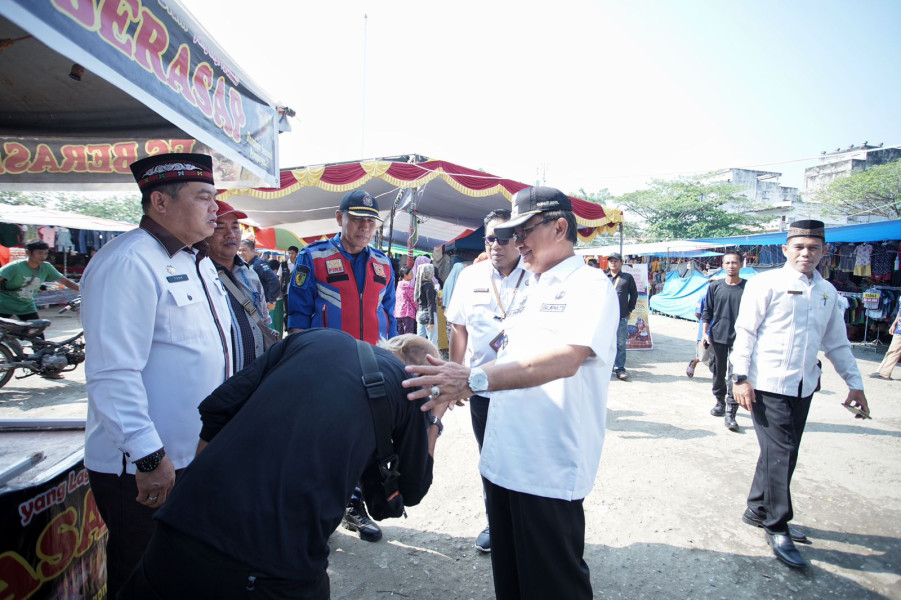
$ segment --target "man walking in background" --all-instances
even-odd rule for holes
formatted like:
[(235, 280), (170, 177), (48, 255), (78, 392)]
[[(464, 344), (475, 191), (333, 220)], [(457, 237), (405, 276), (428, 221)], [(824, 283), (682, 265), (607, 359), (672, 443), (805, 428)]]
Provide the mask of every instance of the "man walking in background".
[(710, 412), (714, 417), (724, 417), (725, 426), (731, 431), (736, 432), (740, 429), (735, 419), (738, 404), (733, 397), (731, 375), (728, 359), (735, 337), (734, 323), (737, 317), (746, 281), (739, 274), (742, 263), (742, 257), (738, 251), (727, 251), (723, 256), (723, 267), (726, 278), (713, 280), (709, 284), (701, 317), (703, 332), (703, 344), (713, 349), (713, 378), (712, 391), (716, 401), (715, 405)]
[(825, 226), (821, 221), (805, 220), (791, 223), (783, 249), (786, 260), (785, 266), (758, 275), (747, 281), (735, 326), (736, 335), (731, 356), (733, 391), (740, 405), (751, 412), (760, 452), (743, 519), (746, 523), (764, 528), (767, 540), (777, 558), (792, 568), (804, 568), (808, 564), (793, 543), (808, 538), (788, 525), (793, 516), (790, 486), (813, 394), (818, 388), (822, 371), (817, 356), (821, 349), (850, 388), (843, 404), (859, 418), (869, 418), (869, 408), (863, 389), (862, 379), (847, 336), (844, 320), (844, 308), (834, 287), (815, 270), (825, 253)]
[(614, 373), (617, 378), (624, 381), (628, 379), (628, 374), (625, 368), (626, 360), (626, 348), (629, 316), (636, 306), (638, 295), (637, 286), (631, 274), (622, 271), (623, 261), (622, 256), (618, 253), (613, 253), (608, 258), (608, 269), (607, 274), (613, 283), (619, 302), (619, 323), (617, 333), (617, 348), (614, 366)]
[(256, 272), (263, 285), (265, 292), (267, 304), (274, 304), (278, 299), (280, 292), (280, 285), (277, 274), (270, 268), (267, 262), (261, 259), (255, 249), (255, 240), (247, 239), (240, 242), (239, 253), (244, 261)]

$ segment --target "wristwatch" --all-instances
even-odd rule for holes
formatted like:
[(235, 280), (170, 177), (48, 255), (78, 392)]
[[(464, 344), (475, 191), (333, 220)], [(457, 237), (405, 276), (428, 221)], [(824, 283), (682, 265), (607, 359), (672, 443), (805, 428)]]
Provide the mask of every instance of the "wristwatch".
[(427, 414), (427, 419), (429, 423), (429, 428), (433, 425), (438, 426), (438, 437), (440, 437), (443, 432), (443, 425), (440, 419), (436, 416), (429, 410)]
[(144, 473), (153, 471), (160, 465), (165, 455), (165, 448), (160, 448), (160, 449), (134, 462), (138, 471)]
[(746, 375), (736, 374), (732, 374), (731, 379), (733, 384), (736, 384), (745, 383), (748, 379)]
[(489, 383), (487, 374), (479, 367), (472, 367), (468, 380), (468, 386), (474, 393), (479, 394), (488, 390)]

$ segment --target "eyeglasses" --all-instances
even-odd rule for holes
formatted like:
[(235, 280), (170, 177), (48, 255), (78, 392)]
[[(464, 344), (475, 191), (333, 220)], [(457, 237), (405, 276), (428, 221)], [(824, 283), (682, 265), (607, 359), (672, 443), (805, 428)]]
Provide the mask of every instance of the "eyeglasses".
[(496, 242), (499, 246), (506, 246), (510, 241), (510, 239), (502, 239), (496, 236), (490, 235), (485, 238), (485, 242), (486, 246), (489, 246)]
[(545, 224), (556, 221), (556, 219), (551, 218), (549, 219), (545, 219), (529, 227), (521, 229), (520, 231), (514, 231), (512, 238), (515, 242), (524, 243), (529, 234), (534, 230), (539, 227)]

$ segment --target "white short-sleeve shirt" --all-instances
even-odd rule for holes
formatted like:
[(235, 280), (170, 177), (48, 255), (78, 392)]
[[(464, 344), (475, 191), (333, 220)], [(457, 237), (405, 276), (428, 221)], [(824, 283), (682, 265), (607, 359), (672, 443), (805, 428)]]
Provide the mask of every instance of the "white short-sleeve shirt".
[[(465, 326), (467, 331), (467, 347), (464, 363), (471, 366), (478, 366), (497, 359), (497, 354), (490, 344), (504, 330), (505, 312), (509, 311), (518, 297), (523, 293), (531, 274), (518, 264), (507, 277), (503, 277), (494, 267), (490, 261), (486, 260), (463, 269), (455, 285), (455, 290), (446, 314), (447, 322)], [(482, 396), (489, 397), (491, 393), (483, 393)], [(499, 306), (498, 298), (503, 306)]]
[(493, 392), (479, 466), (482, 475), (495, 484), (514, 491), (563, 500), (577, 500), (585, 497), (591, 489), (597, 473), (605, 434), (607, 393), (616, 347), (616, 333), (619, 320), (619, 305), (614, 289), (604, 272), (587, 266), (580, 257), (574, 255), (529, 282), (518, 298), (506, 321), (506, 345), (500, 350), (499, 363), (528, 359), (561, 345), (588, 346), (593, 353), (573, 376), (554, 380), (533, 388)]

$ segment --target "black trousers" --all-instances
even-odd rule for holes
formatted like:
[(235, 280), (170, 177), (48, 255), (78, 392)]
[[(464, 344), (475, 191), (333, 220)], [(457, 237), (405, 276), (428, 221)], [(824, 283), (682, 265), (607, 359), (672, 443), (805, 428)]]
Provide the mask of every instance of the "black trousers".
[(733, 396), (731, 376), (732, 370), (728, 360), (732, 347), (731, 345), (712, 342), (713, 366), (713, 379), (712, 390), (713, 394), (717, 400), (724, 400), (731, 406), (738, 405)]
[[(470, 412), (473, 431), (477, 441), (480, 454), (483, 445), (484, 435), (487, 422), (490, 399), (479, 395), (474, 395), (470, 397)], [(483, 482), (483, 499), (485, 499), (487, 513), (487, 495)]]
[(328, 600), (330, 593), (329, 579), (325, 571), (316, 575), (311, 582), (292, 581), (271, 577), (169, 527), (159, 522), (144, 555), (122, 590), (119, 600), (245, 600), (288, 600)]
[(592, 599), (593, 595), (588, 567), (583, 558), (585, 524), (582, 500), (572, 501), (553, 499), (512, 491), (496, 485), (483, 478), (486, 491), (491, 539), (491, 558), (495, 590), (497, 600), (546, 600), (550, 598), (564, 598), (568, 600)]
[(812, 397), (788, 396), (755, 390), (756, 401), (752, 405), (752, 417), (760, 449), (760, 453), (747, 502), (748, 508), (762, 518), (766, 530), (771, 533), (787, 533), (788, 523), (793, 517), (790, 488), (791, 480), (797, 461), (801, 439), (806, 423)]
[(89, 471), (89, 481), (99, 511), (108, 529), (107, 548), (107, 598), (114, 599), (129, 575), (138, 563), (154, 531), (153, 515), (155, 510), (138, 503), (135, 499), (138, 493), (135, 476), (126, 474), (118, 475)]

